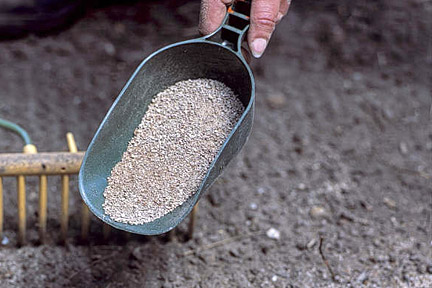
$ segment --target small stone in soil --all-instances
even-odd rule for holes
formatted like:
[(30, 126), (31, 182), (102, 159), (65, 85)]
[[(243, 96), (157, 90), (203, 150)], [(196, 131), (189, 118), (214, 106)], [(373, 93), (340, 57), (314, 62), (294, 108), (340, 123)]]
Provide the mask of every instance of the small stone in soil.
[(2, 246), (3, 245), (7, 245), (9, 242), (9, 240), (5, 235), (1, 241)]
[(313, 206), (312, 208), (311, 206), (310, 213), (309, 211), (311, 217), (316, 219), (321, 218), (326, 216), (327, 214), (326, 210), (321, 206)]
[(400, 142), (399, 149), (401, 153), (402, 154), (404, 155), (408, 153), (408, 147), (406, 143), (404, 142)]
[(268, 230), (267, 230), (266, 234), (268, 238), (278, 240), (280, 239), (280, 232), (276, 229), (272, 227)]
[(316, 239), (312, 239), (306, 244), (306, 248), (309, 249), (313, 248), (317, 242)]
[(300, 183), (298, 186), (298, 189), (301, 190), (305, 190), (306, 189), (306, 185), (304, 183)]
[(396, 202), (393, 200), (389, 198), (385, 197), (384, 196), (383, 202), (385, 205), (391, 209), (395, 209), (396, 207)]
[(284, 107), (286, 103), (286, 98), (284, 94), (280, 93), (273, 93), (273, 94), (268, 96), (267, 101), (268, 106), (273, 109), (279, 109)]

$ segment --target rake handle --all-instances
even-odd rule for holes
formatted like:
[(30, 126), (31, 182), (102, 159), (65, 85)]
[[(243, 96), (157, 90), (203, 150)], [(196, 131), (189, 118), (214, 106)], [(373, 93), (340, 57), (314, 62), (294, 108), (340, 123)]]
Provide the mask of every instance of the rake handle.
[(71, 153), (69, 152), (47, 152), (43, 153), (32, 154), (16, 153), (0, 154), (0, 176), (35, 175), (55, 175), (76, 174), (78, 173), (84, 156), (84, 152)]

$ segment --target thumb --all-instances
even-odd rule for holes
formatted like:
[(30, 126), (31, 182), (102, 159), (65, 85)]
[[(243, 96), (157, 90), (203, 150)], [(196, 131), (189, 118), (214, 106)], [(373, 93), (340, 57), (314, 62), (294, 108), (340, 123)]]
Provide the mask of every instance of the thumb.
[(199, 32), (204, 35), (210, 34), (216, 30), (222, 23), (227, 11), (226, 6), (230, 4), (233, 0), (201, 0), (200, 16), (199, 27)]
[(272, 34), (274, 30), (278, 19), (278, 15), (280, 6), (280, 0), (252, 0), (250, 26), (248, 34), (248, 44), (251, 51), (254, 57), (257, 58), (261, 57), (265, 50)]

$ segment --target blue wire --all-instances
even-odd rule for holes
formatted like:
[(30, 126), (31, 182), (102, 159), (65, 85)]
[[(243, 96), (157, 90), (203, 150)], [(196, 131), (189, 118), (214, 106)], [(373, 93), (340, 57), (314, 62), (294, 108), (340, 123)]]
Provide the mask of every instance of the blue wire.
[(0, 127), (2, 127), (12, 131), (19, 135), (24, 141), (26, 145), (31, 144), (32, 144), (32, 142), (29, 135), (28, 134), (23, 128), (18, 125), (14, 123), (1, 118), (0, 119)]

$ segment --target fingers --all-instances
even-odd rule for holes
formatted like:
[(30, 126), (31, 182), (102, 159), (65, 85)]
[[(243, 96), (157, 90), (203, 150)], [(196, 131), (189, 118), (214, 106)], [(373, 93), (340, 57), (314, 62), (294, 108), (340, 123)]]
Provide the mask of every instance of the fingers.
[(287, 0), (253, 0), (251, 8), (251, 22), (248, 34), (248, 42), (250, 50), (255, 58), (260, 58), (264, 52), (277, 23), (281, 20), (288, 10), (289, 5)]
[(232, 0), (201, 0), (200, 18), (199, 25), (199, 30), (201, 34), (205, 35), (209, 34), (213, 32), (221, 25), (227, 11), (226, 6), (232, 3)]
[(279, 10), (277, 22), (280, 22), (282, 18), (286, 15), (290, 6), (291, 0), (281, 0), (280, 8)]
[[(250, 50), (255, 58), (260, 58), (264, 52), (277, 23), (287, 14), (291, 0), (252, 0), (251, 9), (250, 27), (248, 33), (248, 43)], [(207, 35), (213, 32), (221, 25), (226, 13), (226, 6), (232, 3), (234, 0), (201, 0), (201, 4), (199, 30), (201, 34)]]

